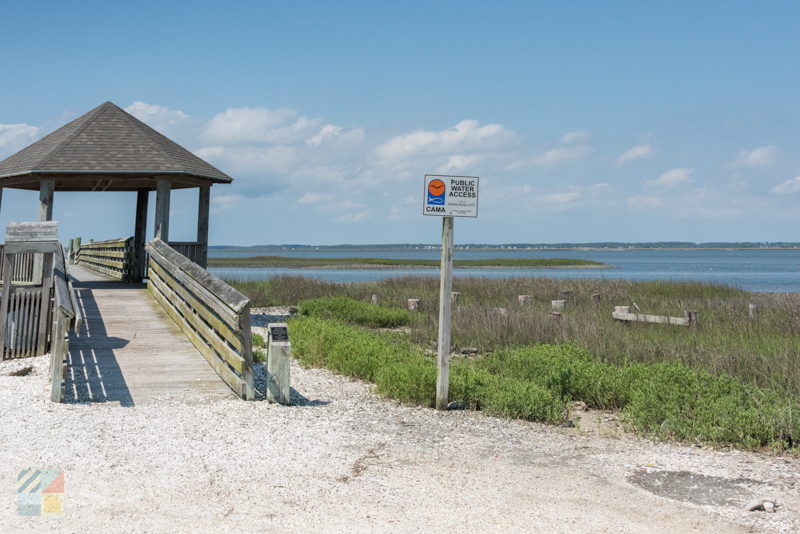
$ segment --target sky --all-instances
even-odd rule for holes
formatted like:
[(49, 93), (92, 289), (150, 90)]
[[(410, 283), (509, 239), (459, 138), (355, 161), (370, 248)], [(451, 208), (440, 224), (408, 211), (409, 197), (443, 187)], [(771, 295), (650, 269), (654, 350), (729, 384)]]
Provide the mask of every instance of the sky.
[[(57, 2), (3, 0), (0, 11), (0, 160), (109, 99), (234, 178), (234, 184), (212, 187), (211, 245), (301, 244), (437, 243), (442, 232), (439, 218), (422, 216), (425, 173), (480, 176), (479, 217), (455, 221), (455, 243), (646, 241), (800, 241), (800, 2), (453, 1)], [(62, 238), (105, 239), (133, 235), (135, 193), (55, 193), (54, 212)], [(195, 239), (197, 190), (173, 191), (170, 236), (174, 241)], [(37, 218), (37, 193), (6, 189), (3, 193), (0, 224)]]

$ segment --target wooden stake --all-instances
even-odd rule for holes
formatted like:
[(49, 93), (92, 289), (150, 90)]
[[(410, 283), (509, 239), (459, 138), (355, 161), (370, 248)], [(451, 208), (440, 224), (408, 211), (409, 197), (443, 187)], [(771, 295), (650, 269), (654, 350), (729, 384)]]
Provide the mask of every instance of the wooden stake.
[(452, 286), (453, 245), (454, 223), (454, 217), (443, 217), (442, 222), (442, 245), (440, 275), (439, 314), (438, 357), (438, 366), (436, 396), (436, 410), (447, 410), (449, 383), (449, 365), (451, 334)]
[(407, 300), (407, 306), (409, 311), (417, 311), (420, 300), (421, 299), (413, 299), (411, 298)]

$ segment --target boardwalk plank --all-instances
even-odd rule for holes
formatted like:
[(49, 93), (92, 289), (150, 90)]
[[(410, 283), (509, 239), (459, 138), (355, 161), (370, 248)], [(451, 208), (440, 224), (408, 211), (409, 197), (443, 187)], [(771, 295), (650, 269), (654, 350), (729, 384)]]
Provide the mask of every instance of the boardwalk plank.
[(190, 398), (223, 399), (236, 398), (235, 394), (222, 380), (164, 311), (149, 295), (144, 284), (123, 284), (101, 274), (72, 264), (69, 269), (78, 297), (78, 303), (84, 316), (83, 324), (78, 335), (70, 334), (66, 395), (68, 401), (118, 402), (122, 405), (154, 402), (166, 395), (184, 395)]

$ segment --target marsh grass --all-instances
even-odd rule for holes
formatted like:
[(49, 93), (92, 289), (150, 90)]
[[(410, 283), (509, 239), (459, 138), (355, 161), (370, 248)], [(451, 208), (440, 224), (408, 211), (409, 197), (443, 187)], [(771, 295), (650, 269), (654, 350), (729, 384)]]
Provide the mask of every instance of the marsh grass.
[[(453, 290), (460, 292), (459, 309), (453, 313), (453, 348), (473, 347), (484, 353), (538, 343), (570, 343), (588, 350), (598, 361), (618, 365), (633, 363), (680, 362), (716, 375), (725, 373), (762, 388), (785, 390), (800, 398), (800, 295), (789, 293), (780, 294), (752, 293), (725, 286), (683, 282), (636, 282), (617, 280), (563, 280), (540, 278), (487, 279), (483, 278), (455, 278)], [(298, 277), (284, 277), (263, 281), (231, 281), (233, 285), (253, 299), (255, 306), (294, 305), (307, 299), (342, 295), (366, 303), (376, 293), (383, 306), (404, 309), (408, 298), (417, 298), (421, 301), (409, 334), (410, 341), (421, 347), (435, 348), (438, 324), (438, 280), (430, 277), (399, 277), (378, 282), (339, 284)], [(697, 311), (699, 324), (696, 328), (643, 324), (623, 324), (612, 320), (613, 306), (637, 304), (642, 313), (681, 316), (684, 310)], [(562, 291), (572, 291), (560, 322), (550, 319), (551, 300), (562, 299)], [(757, 304), (759, 312), (755, 321), (748, 318), (749, 303)], [(518, 303), (517, 295), (532, 295), (533, 302), (523, 306)], [(508, 309), (505, 317), (490, 310), (499, 307)], [(601, 295), (600, 305), (592, 302), (592, 294)]]

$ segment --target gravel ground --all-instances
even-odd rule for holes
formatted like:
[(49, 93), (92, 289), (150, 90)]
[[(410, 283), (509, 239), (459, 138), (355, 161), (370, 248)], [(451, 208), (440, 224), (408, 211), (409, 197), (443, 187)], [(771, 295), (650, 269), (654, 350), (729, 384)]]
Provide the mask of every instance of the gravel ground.
[[(442, 412), (400, 404), (374, 396), (369, 385), (321, 371), (292, 367), (294, 407), (236, 400), (209, 402), (199, 398), (164, 398), (162, 402), (125, 408), (113, 405), (53, 405), (48, 400), (47, 357), (0, 363), (0, 496), (0, 532), (217, 532), (237, 530), (252, 532), (610, 532), (800, 532), (800, 461), (772, 455), (655, 443), (622, 433), (609, 413), (583, 412), (578, 428), (561, 428), (492, 418), (469, 412)], [(16, 515), (16, 473), (25, 468), (59, 469), (65, 472), (65, 515), (60, 518), (29, 518)], [(778, 501), (776, 513), (744, 510), (750, 499), (768, 497)], [(8, 376), (24, 366), (34, 366), (27, 376)], [(258, 366), (256, 376), (263, 381), (263, 369)]]

